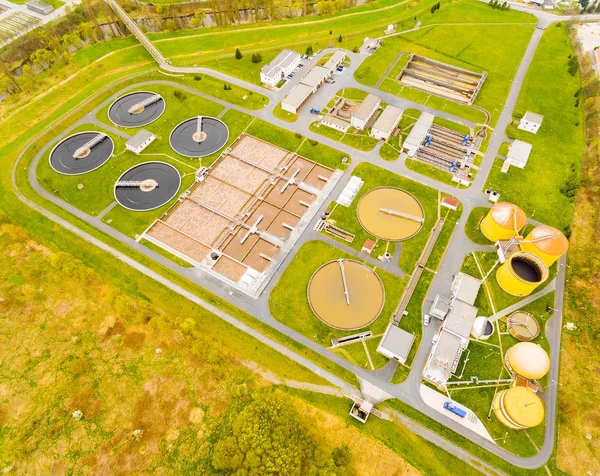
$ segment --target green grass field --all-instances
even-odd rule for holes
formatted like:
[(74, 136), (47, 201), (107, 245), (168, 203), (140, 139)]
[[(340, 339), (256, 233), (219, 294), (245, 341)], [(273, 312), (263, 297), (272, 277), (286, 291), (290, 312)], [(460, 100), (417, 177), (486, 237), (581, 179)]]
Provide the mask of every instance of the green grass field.
[(493, 244), (481, 233), (480, 226), (482, 220), (483, 220), (490, 210), (490, 208), (484, 207), (477, 207), (471, 211), (465, 225), (465, 232), (470, 240), (477, 244), (484, 245), (489, 245)]
[[(311, 277), (318, 267), (327, 262), (341, 258), (360, 260), (360, 256), (353, 256), (327, 244), (319, 241), (311, 241), (301, 247), (273, 290), (269, 298), (269, 304), (272, 315), (277, 319), (291, 328), (325, 346), (331, 345), (331, 338), (340, 337), (370, 330), (376, 335), (382, 333), (387, 326), (390, 317), (399, 301), (408, 279), (401, 279), (381, 269), (375, 269), (385, 286), (386, 298), (384, 308), (376, 321), (367, 327), (356, 331), (341, 331), (330, 327), (320, 321), (313, 313), (308, 303), (307, 296), (307, 287)], [(356, 359), (357, 363), (361, 362), (365, 350), (353, 345), (341, 347), (361, 356)]]
[[(535, 22), (532, 16), (517, 12), (505, 12), (498, 14), (483, 3), (458, 2), (447, 5), (431, 17), (426, 16), (420, 29), (400, 36), (386, 38), (383, 46), (363, 63), (355, 75), (356, 79), (372, 87), (383, 77), (387, 69), (400, 54), (399, 61), (380, 86), (383, 90), (481, 124), (485, 118), (481, 111), (416, 90), (401, 85), (395, 80), (407, 58), (400, 53), (413, 53), (478, 72), (486, 71), (488, 76), (474, 104), (485, 109), (492, 115), (492, 125), (496, 121), (508, 92), (513, 77), (533, 31)], [(508, 44), (503, 39), (508, 36), (512, 39)], [(453, 25), (444, 25), (444, 23), (461, 23)]]
[[(581, 86), (579, 71), (572, 77), (568, 72), (568, 56), (574, 53), (564, 25), (558, 24), (545, 31), (523, 84), (515, 111), (524, 114), (527, 110), (544, 115), (543, 125), (535, 135), (509, 127), (508, 136), (531, 143), (533, 147), (528, 163), (523, 170), (512, 167), (506, 174), (500, 172), (501, 160), (496, 160), (484, 188), (492, 188), (501, 194), (502, 200), (516, 203), (532, 218), (565, 231), (569, 231), (575, 204), (574, 199), (561, 191), (570, 181), (576, 190), (579, 180), (582, 154), (585, 148), (585, 133), (580, 125), (585, 122), (583, 106), (576, 107), (575, 94)], [(553, 81), (545, 81), (539, 85), (536, 78), (551, 77)]]

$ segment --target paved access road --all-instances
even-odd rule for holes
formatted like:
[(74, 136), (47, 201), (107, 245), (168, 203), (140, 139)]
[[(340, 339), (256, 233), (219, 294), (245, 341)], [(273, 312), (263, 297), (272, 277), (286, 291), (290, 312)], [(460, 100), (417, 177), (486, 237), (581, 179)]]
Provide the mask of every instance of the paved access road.
[[(231, 83), (265, 95), (271, 100), (267, 107), (259, 111), (251, 111), (205, 95), (190, 88), (182, 87), (192, 94), (206, 97), (231, 109), (239, 110), (337, 149), (352, 157), (352, 163), (321, 208), (325, 209), (330, 201), (338, 195), (358, 164), (368, 162), (459, 198), (463, 204), (464, 211), (449, 245), (450, 252), (445, 255), (423, 306), (429, 305), (436, 293), (447, 291), (453, 275), (460, 269), (464, 255), (468, 252), (491, 249), (473, 244), (464, 234), (464, 225), (472, 208), (488, 204), (480, 190), (490, 170), (497, 151), (504, 138), (504, 131), (511, 119), (524, 77), (540, 40), (543, 27), (565, 19), (545, 12), (534, 12), (539, 21), (520, 65), (473, 186), (468, 189), (458, 189), (410, 171), (401, 159), (389, 163), (378, 156), (378, 148), (370, 152), (362, 152), (312, 132), (308, 127), (315, 117), (308, 112), (312, 106), (320, 109), (338, 89), (356, 87), (378, 95), (386, 102), (404, 109), (413, 107), (470, 126), (474, 125), (467, 121), (357, 83), (352, 75), (365, 57), (347, 51), (352, 65), (343, 74), (335, 76), (336, 84), (326, 84), (303, 108), (296, 123), (287, 123), (272, 116), (273, 109), (305, 72), (301, 71), (296, 78), (279, 91), (272, 91), (206, 68), (183, 68), (170, 66), (164, 58), (158, 57), (159, 65), (166, 71), (209, 74)], [(550, 386), (544, 395), (547, 403), (546, 439), (543, 448), (535, 457), (521, 458), (501, 448), (427, 406), (420, 397), (421, 370), (431, 347), (431, 338), (437, 330), (435, 322), (425, 328), (424, 335), (408, 379), (400, 385), (391, 384), (390, 379), (394, 369), (393, 363), (377, 371), (368, 371), (357, 367), (273, 318), (268, 307), (268, 296), (293, 257), (292, 252), (283, 260), (269, 284), (259, 299), (254, 300), (207, 274), (192, 269), (182, 268), (105, 224), (97, 217), (89, 216), (44, 190), (35, 176), (36, 165), (53, 144), (48, 144), (35, 157), (29, 170), (29, 180), (35, 191), (45, 199), (54, 203), (78, 218), (90, 223), (111, 238), (119, 241), (233, 304), (265, 323), (356, 375), (371, 394), (390, 395), (426, 414), (514, 465), (525, 468), (535, 468), (545, 464), (552, 454), (555, 431), (557, 385)], [(65, 220), (27, 199), (19, 192), (13, 169), (13, 184), (21, 200), (47, 217), (210, 311), (350, 393), (360, 391), (313, 363), (203, 300)], [(554, 315), (548, 322), (546, 331), (552, 350), (551, 378), (557, 380), (564, 282), (564, 257), (556, 279), (556, 298)], [(80, 124), (97, 121), (96, 113), (123, 93), (148, 84), (170, 84), (182, 88), (180, 84), (167, 81), (144, 82), (142, 75), (140, 82), (118, 92), (64, 132), (63, 137)], [(465, 451), (412, 421), (410, 428), (464, 460)], [(327, 240), (313, 232), (310, 225), (299, 238), (296, 248), (308, 241), (316, 239)], [(310, 62), (305, 62), (307, 69), (330, 50), (326, 50)], [(86, 101), (73, 113), (85, 106)]]

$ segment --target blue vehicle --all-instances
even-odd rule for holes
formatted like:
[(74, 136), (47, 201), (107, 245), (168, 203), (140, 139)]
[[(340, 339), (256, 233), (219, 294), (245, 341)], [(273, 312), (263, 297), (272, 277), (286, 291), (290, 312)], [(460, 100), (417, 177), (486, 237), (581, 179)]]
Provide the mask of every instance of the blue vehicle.
[(310, 108), (310, 113), (315, 114), (320, 114), (320, 110), (319, 110), (312, 108), (311, 110)]
[(430, 144), (433, 138), (433, 136), (428, 136), (424, 144), (425, 147), (428, 147)]
[(445, 409), (449, 411), (462, 418), (465, 418), (467, 414), (465, 411), (460, 408), (456, 406), (451, 402), (445, 402), (443, 406)]
[(338, 66), (337, 69), (337, 71), (341, 72), (342, 70), (343, 72), (343, 66)]
[(462, 144), (464, 146), (466, 145), (470, 137), (469, 134), (466, 134), (463, 139)]

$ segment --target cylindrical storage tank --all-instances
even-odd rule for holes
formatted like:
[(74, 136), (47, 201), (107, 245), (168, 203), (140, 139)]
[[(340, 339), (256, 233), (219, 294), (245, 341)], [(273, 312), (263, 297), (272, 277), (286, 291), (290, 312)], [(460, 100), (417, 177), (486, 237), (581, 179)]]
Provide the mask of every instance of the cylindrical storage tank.
[(509, 428), (517, 430), (535, 427), (543, 422), (545, 414), (544, 406), (541, 400), (533, 391), (526, 387), (513, 387), (508, 389), (498, 392), (494, 398), (492, 406), (495, 414), (499, 421)]
[(472, 337), (479, 340), (487, 340), (492, 336), (494, 332), (494, 328), (493, 324), (489, 321), (487, 317), (480, 316), (475, 319), (472, 327), (471, 334)]
[(537, 256), (549, 267), (569, 250), (569, 242), (565, 235), (557, 229), (545, 225), (541, 225), (534, 228), (527, 236), (521, 244), (521, 250), (529, 252)]
[(542, 378), (548, 373), (550, 366), (550, 360), (548, 355), (544, 349), (539, 345), (531, 342), (521, 342), (508, 349), (505, 355), (505, 361), (506, 365), (510, 371), (530, 380), (537, 380)]
[(481, 223), (480, 229), (484, 236), (493, 242), (501, 240), (507, 240), (515, 236), (527, 223), (527, 217), (521, 208), (511, 203), (505, 202), (497, 202), (491, 209)]
[(499, 267), (496, 273), (496, 278), (501, 288), (506, 292), (515, 296), (527, 296), (542, 283), (548, 278), (548, 269), (544, 262), (532, 253), (518, 252), (512, 255), (507, 261)]

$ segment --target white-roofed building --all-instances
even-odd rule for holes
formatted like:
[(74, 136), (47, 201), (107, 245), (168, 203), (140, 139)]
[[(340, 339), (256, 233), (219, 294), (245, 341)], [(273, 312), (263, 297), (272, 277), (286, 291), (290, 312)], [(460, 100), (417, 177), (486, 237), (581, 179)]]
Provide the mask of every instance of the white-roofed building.
[(314, 93), (320, 86), (321, 86), (330, 75), (330, 71), (326, 68), (322, 66), (315, 66), (299, 83), (312, 87)]
[(296, 69), (300, 62), (301, 57), (299, 53), (288, 49), (285, 49), (278, 54), (273, 60), (262, 68), (260, 74), (261, 82), (267, 86), (274, 87), (288, 75)]
[(157, 138), (154, 134), (142, 128), (139, 132), (129, 139), (126, 143), (126, 148), (132, 152), (136, 154), (140, 153)]
[(336, 51), (327, 61), (323, 66), (329, 70), (331, 72), (333, 72), (338, 66), (342, 64), (346, 56), (346, 54), (342, 51)]
[(416, 122), (402, 145), (402, 149), (409, 157), (413, 157), (416, 153), (426, 137), (433, 123), (435, 116), (429, 113), (423, 112)]
[(400, 328), (393, 324), (390, 324), (386, 330), (378, 346), (377, 351), (388, 358), (393, 359), (401, 363), (405, 363), (407, 359), (415, 339), (414, 335)]
[(533, 133), (537, 133), (543, 121), (543, 116), (539, 114), (527, 111), (519, 123), (518, 129)]
[(504, 163), (501, 169), (501, 171), (505, 173), (509, 170), (510, 166), (514, 166), (521, 169), (524, 169), (528, 161), (532, 148), (532, 144), (522, 141), (518, 140), (514, 140), (512, 144), (509, 146), (507, 155)]
[(360, 130), (364, 129), (367, 125), (369, 121), (378, 108), (380, 104), (380, 98), (372, 94), (368, 94), (362, 102), (358, 108), (351, 117), (351, 125), (357, 129)]
[(432, 383), (442, 390), (446, 389), (447, 382), (455, 371), (463, 352), (468, 346), (473, 325), (477, 317), (478, 308), (473, 305), (481, 285), (481, 281), (469, 275), (459, 273), (451, 285), (452, 295), (452, 300), (437, 296), (429, 314), (444, 320), (439, 332), (434, 339), (434, 343), (423, 371), (423, 378)]
[(290, 112), (296, 114), (299, 109), (304, 105), (313, 94), (313, 90), (310, 86), (302, 84), (297, 84), (283, 100), (281, 104), (284, 111)]
[(338, 130), (345, 133), (350, 128), (350, 123), (339, 118), (331, 115), (325, 115), (321, 122), (322, 125)]
[(394, 130), (400, 121), (402, 116), (403, 110), (394, 106), (388, 105), (375, 122), (371, 130), (371, 136), (379, 140), (388, 140)]
[(482, 281), (472, 276), (459, 272), (453, 282), (451, 288), (454, 298), (467, 303), (473, 305), (476, 299), (482, 284)]

